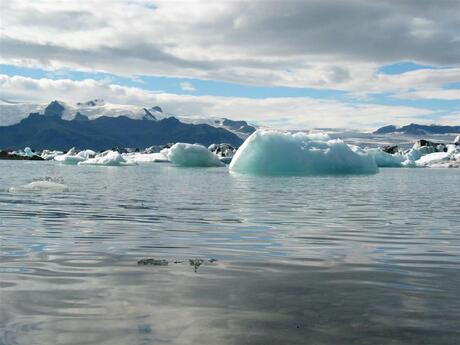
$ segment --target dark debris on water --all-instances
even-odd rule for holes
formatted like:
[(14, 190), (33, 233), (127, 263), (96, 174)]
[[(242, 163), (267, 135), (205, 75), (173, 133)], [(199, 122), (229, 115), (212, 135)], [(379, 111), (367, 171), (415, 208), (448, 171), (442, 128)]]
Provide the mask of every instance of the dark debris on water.
[[(138, 260), (137, 264), (140, 265), (165, 266), (169, 265), (170, 262), (168, 260), (162, 259), (149, 258), (146, 258)], [(207, 259), (207, 260), (196, 258), (194, 259), (189, 259), (188, 261), (189, 265), (193, 267), (196, 273), (200, 266), (206, 262), (209, 263), (213, 263), (217, 261), (217, 259), (213, 258)], [(174, 260), (170, 263), (179, 264), (183, 263), (186, 261), (178, 260)]]

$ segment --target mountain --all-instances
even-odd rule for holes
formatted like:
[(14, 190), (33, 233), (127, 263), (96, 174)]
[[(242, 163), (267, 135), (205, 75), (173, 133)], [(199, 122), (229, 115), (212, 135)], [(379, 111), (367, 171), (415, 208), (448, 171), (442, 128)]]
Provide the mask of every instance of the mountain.
[[(207, 146), (213, 143), (228, 143), (234, 146), (239, 146), (243, 141), (240, 137), (224, 128), (214, 127), (207, 124), (195, 124), (185, 123), (174, 117), (165, 117), (157, 120), (157, 115), (163, 115), (160, 107), (148, 108), (135, 108), (127, 106), (121, 108), (130, 111), (125, 115), (117, 115), (122, 113), (120, 107), (116, 108), (115, 116), (106, 116), (109, 112), (106, 104), (101, 116), (95, 116), (96, 111), (90, 112), (91, 108), (100, 108), (102, 102), (86, 103), (75, 108), (68, 107), (64, 102), (54, 101), (43, 109), (42, 113), (36, 112), (30, 113), (28, 117), (13, 125), (0, 127), (0, 147), (6, 149), (19, 149), (28, 146), (36, 150), (49, 149), (66, 150), (74, 146), (79, 149), (90, 148), (96, 150), (101, 150), (116, 147), (134, 147), (143, 148), (153, 145), (161, 145), (173, 142), (180, 142), (199, 143)], [(136, 118), (128, 117), (135, 114)]]
[(145, 107), (133, 105), (127, 105), (113, 104), (106, 102), (102, 99), (93, 99), (86, 102), (79, 102), (72, 104), (60, 101), (54, 101), (48, 104), (38, 104), (0, 100), (0, 126), (11, 125), (15, 124), (20, 120), (25, 118), (31, 113), (38, 113), (48, 116), (58, 116), (65, 120), (72, 120), (82, 115), (91, 120), (104, 116), (111, 117), (115, 117), (124, 116), (133, 119), (142, 119), (155, 121), (174, 116), (182, 122), (189, 124), (206, 124), (218, 128), (222, 128), (232, 132), (244, 140), (248, 136), (257, 129), (250, 125), (245, 121), (236, 121), (228, 119), (224, 117), (213, 117), (179, 116), (169, 113), (165, 113), (161, 107), (157, 106), (149, 107)]
[(377, 134), (399, 133), (409, 135), (422, 135), (439, 134), (460, 133), (460, 126), (450, 126), (432, 125), (428, 125), (410, 124), (405, 126), (399, 127), (392, 125), (385, 126), (380, 128), (372, 133)]

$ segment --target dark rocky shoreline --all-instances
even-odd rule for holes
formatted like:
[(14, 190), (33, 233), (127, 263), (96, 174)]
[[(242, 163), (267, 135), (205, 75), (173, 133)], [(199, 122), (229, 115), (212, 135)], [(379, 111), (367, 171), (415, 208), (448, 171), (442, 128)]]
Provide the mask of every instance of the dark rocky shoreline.
[(36, 155), (30, 156), (32, 157), (27, 156), (23, 156), (3, 150), (0, 150), (0, 160), (26, 160), (39, 161), (43, 161), (45, 160), (41, 157)]

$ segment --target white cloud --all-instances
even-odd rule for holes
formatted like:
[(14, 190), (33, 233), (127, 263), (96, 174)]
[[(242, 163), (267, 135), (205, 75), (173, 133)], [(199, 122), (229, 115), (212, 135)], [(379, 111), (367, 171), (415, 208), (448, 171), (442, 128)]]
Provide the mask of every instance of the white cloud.
[(395, 97), (405, 99), (417, 100), (418, 99), (442, 100), (449, 100), (458, 101), (457, 105), (460, 109), (460, 89), (434, 89), (432, 90), (422, 90), (402, 93), (400, 94), (396, 94)]
[[(35, 79), (17, 76), (11, 77), (0, 75), (0, 87), (3, 91), (2, 98), (18, 100), (29, 100), (37, 102), (48, 102), (55, 99), (71, 102), (83, 101), (96, 98), (103, 98), (109, 102), (117, 104), (131, 104), (145, 106), (159, 105), (169, 113), (184, 116), (224, 116), (235, 119), (241, 119), (260, 124), (275, 127), (305, 129), (319, 127), (334, 127), (372, 129), (385, 124), (395, 124), (400, 125), (412, 122), (430, 123), (435, 121), (436, 111), (422, 108), (403, 106), (394, 106), (374, 104), (350, 104), (332, 100), (323, 100), (304, 97), (290, 97), (258, 99), (226, 97), (181, 95), (154, 92), (132, 87), (127, 87), (89, 79), (80, 81), (74, 81), (67, 79), (58, 80), (44, 79)], [(0, 117), (0, 123), (6, 124), (7, 119)], [(17, 114), (18, 118), (27, 116), (29, 114)]]
[(182, 82), (181, 81), (180, 86), (183, 91), (192, 92), (196, 91), (195, 87), (191, 84), (193, 83), (187, 82)]
[[(456, 0), (443, 0), (442, 5), (435, 1), (417, 0), (393, 1), (327, 0), (295, 1), (124, 1), (84, 0), (79, 2), (17, 0), (2, 3), (2, 14), (0, 43), (2, 50), (0, 62), (54, 69), (65, 68), (102, 71), (124, 75), (157, 75), (219, 80), (248, 84), (322, 88), (330, 88), (358, 92), (399, 91), (403, 85), (410, 87), (417, 86), (376, 72), (382, 64), (400, 61), (412, 61), (440, 66), (460, 66), (459, 32), (460, 18), (457, 14), (460, 9), (460, 2)], [(430, 72), (444, 78), (446, 73), (458, 73), (458, 69), (444, 69)]]

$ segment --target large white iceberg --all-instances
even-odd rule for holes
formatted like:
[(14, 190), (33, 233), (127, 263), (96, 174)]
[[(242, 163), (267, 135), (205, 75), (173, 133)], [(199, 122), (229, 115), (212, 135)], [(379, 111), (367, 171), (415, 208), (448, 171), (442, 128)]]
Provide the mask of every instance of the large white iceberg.
[(181, 166), (194, 167), (216, 167), (225, 166), (225, 164), (220, 161), (219, 157), (215, 154), (211, 152), (205, 147), (198, 144), (176, 143), (167, 151), (167, 157), (173, 164)]
[(116, 151), (108, 150), (97, 155), (93, 158), (90, 158), (84, 161), (79, 162), (78, 165), (89, 165), (110, 166), (118, 166), (131, 165), (135, 165), (135, 163), (127, 162), (120, 153)]
[(259, 175), (311, 175), (334, 174), (369, 174), (378, 172), (378, 168), (373, 157), (368, 154), (357, 146), (350, 146), (339, 140), (330, 140), (329, 136), (320, 133), (308, 134), (300, 132), (295, 134), (270, 130), (258, 130), (249, 137), (237, 151), (230, 165), (230, 171), (246, 174)]

